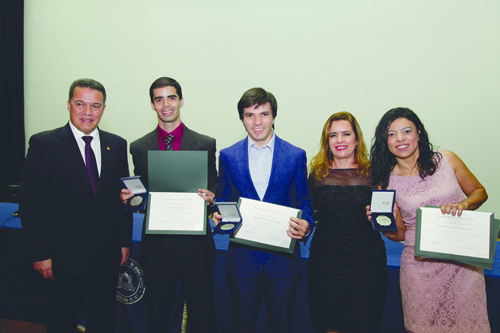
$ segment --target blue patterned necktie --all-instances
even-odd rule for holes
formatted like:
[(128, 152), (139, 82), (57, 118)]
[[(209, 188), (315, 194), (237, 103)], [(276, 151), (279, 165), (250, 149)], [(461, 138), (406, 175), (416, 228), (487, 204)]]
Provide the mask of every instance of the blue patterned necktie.
[(90, 180), (93, 190), (95, 196), (96, 193), (98, 180), (99, 178), (96, 160), (94, 152), (91, 146), (91, 142), (93, 138), (92, 136), (83, 136), (82, 139), (86, 142), (85, 149), (85, 153), (86, 167)]

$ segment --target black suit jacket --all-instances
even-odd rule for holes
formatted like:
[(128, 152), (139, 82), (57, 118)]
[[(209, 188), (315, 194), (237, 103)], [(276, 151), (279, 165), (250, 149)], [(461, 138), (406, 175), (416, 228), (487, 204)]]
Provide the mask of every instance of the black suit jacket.
[[(215, 259), (215, 246), (208, 219), (207, 221), (207, 235), (203, 236), (165, 235), (157, 235), (145, 234), (145, 223), (143, 227), (140, 256), (142, 264), (151, 265), (158, 267), (163, 267), (166, 263), (170, 256), (175, 256), (176, 260), (180, 265), (185, 267)], [(208, 189), (214, 193), (217, 187), (216, 154), (216, 142), (213, 138), (203, 135), (191, 130), (184, 124), (184, 131), (181, 143), (180, 150), (187, 151), (208, 151)], [(156, 129), (131, 143), (130, 148), (130, 153), (132, 154), (134, 166), (134, 173), (136, 176), (140, 175), (149, 188), (148, 179), (148, 150), (159, 150), (157, 134), (157, 129)]]
[(99, 130), (101, 146), (101, 171), (96, 195), (94, 196), (83, 158), (71, 129), (68, 124), (63, 127), (33, 135), (30, 139), (22, 176), (20, 204), (21, 222), (29, 254), (34, 262), (52, 258), (53, 271), (55, 275), (59, 272), (71, 276), (84, 272), (91, 260), (95, 260), (104, 267), (109, 268), (120, 264), (122, 247), (132, 247), (132, 215), (124, 212), (120, 197), (121, 183), (120, 178), (128, 176), (127, 142), (119, 136)]

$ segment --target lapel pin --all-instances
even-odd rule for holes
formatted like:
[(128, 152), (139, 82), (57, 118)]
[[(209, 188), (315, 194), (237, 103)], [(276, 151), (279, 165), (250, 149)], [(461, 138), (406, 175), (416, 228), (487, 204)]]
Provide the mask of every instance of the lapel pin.
[(110, 150), (110, 147), (107, 147), (107, 150)]

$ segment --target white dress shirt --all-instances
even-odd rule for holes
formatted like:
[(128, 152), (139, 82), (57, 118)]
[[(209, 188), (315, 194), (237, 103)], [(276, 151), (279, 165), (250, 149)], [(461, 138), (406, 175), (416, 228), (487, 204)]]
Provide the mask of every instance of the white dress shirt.
[[(98, 128), (97, 128), (88, 135), (93, 137), (93, 139), (91, 142), (91, 148), (93, 149), (95, 156), (99, 177), (101, 172), (101, 151), (100, 138)], [(77, 143), (84, 162), (86, 163), (85, 152), (85, 146), (86, 144), (82, 137), (86, 135), (77, 129), (69, 120), (69, 124)]]
[(263, 200), (265, 193), (267, 189), (270, 177), (272, 166), (275, 138), (274, 131), (272, 137), (268, 144), (264, 147), (260, 149), (253, 142), (249, 136), (248, 139), (248, 145), (249, 167), (251, 177), (252, 181), (261, 201)]

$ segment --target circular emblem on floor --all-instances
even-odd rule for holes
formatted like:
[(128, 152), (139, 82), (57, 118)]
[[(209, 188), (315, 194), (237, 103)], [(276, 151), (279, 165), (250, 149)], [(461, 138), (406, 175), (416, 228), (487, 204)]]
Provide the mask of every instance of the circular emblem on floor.
[(117, 301), (118, 301), (127, 305), (133, 304), (139, 301), (143, 297), (145, 290), (143, 274), (142, 268), (134, 260), (129, 258), (127, 262), (123, 265), (119, 267), (118, 279), (117, 286)]

